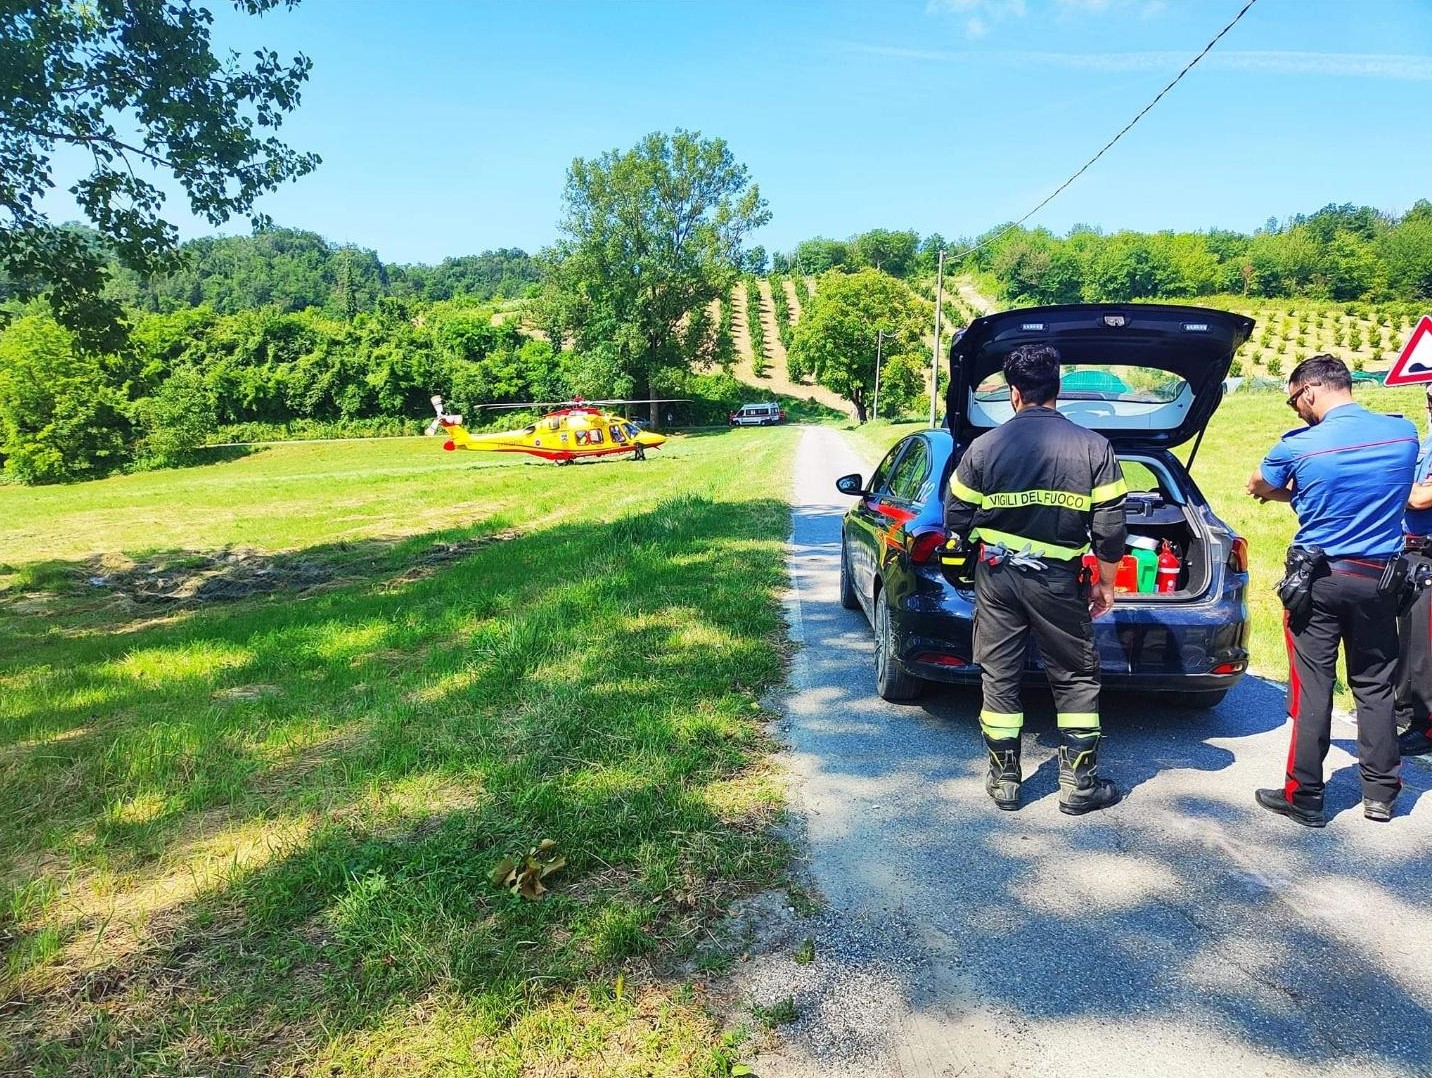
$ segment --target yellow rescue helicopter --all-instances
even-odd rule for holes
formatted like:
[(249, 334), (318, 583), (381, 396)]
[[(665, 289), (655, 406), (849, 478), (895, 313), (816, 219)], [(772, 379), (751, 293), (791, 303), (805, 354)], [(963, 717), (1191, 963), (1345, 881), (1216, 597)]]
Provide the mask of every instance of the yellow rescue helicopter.
[(449, 452), (461, 449), (481, 452), (524, 453), (567, 465), (580, 458), (608, 456), (631, 452), (634, 460), (643, 460), (647, 449), (657, 448), (666, 442), (666, 436), (645, 431), (621, 415), (605, 411), (606, 406), (676, 402), (681, 399), (587, 401), (579, 397), (565, 402), (544, 402), (478, 406), (488, 408), (552, 409), (534, 423), (518, 429), (486, 434), (472, 434), (462, 426), (462, 416), (445, 413), (442, 397), (431, 398), (437, 416), (427, 429), (427, 434), (447, 433), (442, 447)]

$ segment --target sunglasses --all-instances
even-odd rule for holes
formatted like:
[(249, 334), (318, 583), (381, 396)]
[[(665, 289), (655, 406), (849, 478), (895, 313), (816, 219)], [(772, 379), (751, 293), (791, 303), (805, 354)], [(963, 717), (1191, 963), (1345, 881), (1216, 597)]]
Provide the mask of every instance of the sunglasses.
[(1289, 408), (1296, 411), (1298, 401), (1308, 389), (1314, 386), (1319, 386), (1323, 383), (1317, 382), (1310, 382), (1303, 385), (1286, 399), (1286, 403)]

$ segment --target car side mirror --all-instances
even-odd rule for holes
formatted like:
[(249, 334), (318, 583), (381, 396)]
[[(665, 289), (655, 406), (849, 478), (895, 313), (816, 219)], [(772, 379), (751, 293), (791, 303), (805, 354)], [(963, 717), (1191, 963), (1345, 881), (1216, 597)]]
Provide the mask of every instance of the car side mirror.
[(866, 493), (859, 473), (854, 473), (838, 478), (835, 485), (838, 491), (844, 494), (852, 496), (859, 496)]

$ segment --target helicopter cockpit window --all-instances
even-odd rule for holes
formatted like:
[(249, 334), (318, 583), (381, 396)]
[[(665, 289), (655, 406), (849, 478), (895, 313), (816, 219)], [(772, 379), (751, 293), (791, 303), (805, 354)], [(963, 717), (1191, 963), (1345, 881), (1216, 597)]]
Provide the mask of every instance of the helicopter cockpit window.
[(622, 425), (618, 424), (613, 424), (609, 430), (611, 439), (614, 444), (623, 444), (626, 440)]
[(626, 423), (625, 426), (626, 433), (630, 438), (635, 439), (640, 434), (639, 430), (634, 424)]

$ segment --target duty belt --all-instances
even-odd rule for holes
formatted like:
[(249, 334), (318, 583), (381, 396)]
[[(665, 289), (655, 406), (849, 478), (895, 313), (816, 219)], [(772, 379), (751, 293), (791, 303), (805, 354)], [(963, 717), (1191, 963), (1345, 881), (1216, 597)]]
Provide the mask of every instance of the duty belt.
[(1376, 580), (1380, 580), (1387, 564), (1388, 557), (1372, 558), (1345, 557), (1328, 559), (1327, 565), (1331, 571), (1344, 573)]
[(1404, 540), (1404, 548), (1405, 552), (1432, 556), (1432, 536), (1422, 535), (1405, 535)]

